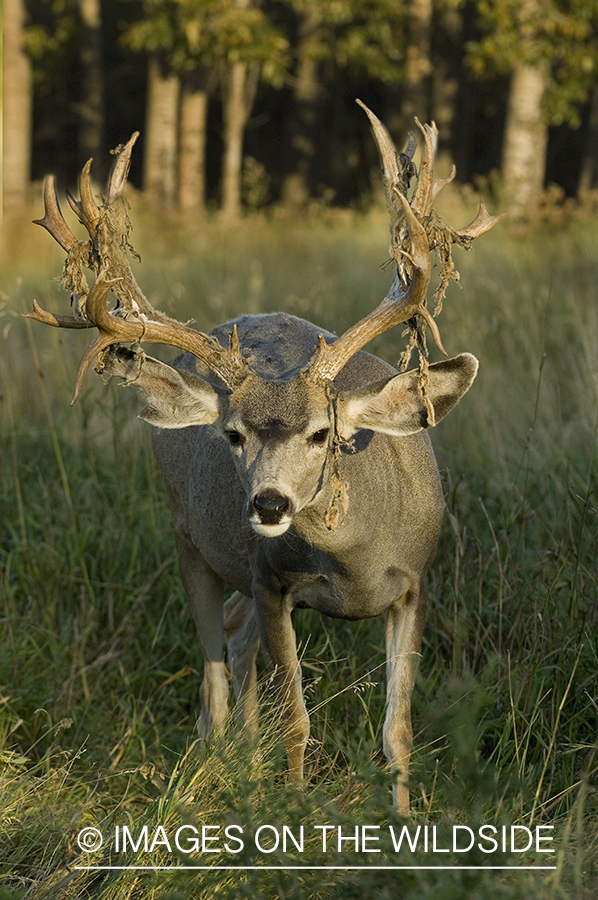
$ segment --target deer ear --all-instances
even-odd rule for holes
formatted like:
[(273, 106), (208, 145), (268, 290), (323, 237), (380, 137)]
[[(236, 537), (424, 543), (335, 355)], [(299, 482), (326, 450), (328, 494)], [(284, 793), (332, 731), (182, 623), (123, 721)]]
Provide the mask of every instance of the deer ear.
[(340, 435), (347, 440), (360, 429), (376, 431), (399, 437), (416, 433), (440, 421), (457, 403), (466, 392), (475, 378), (478, 367), (478, 360), (470, 354), (463, 354), (451, 359), (430, 365), (428, 374), (427, 395), (434, 411), (434, 421), (430, 421), (429, 413), (419, 388), (419, 373), (415, 370), (394, 376), (390, 379), (357, 391), (340, 394), (338, 405), (338, 426)]
[(183, 428), (188, 426), (214, 423), (220, 415), (220, 395), (207, 381), (185, 370), (179, 369), (148, 356), (142, 351), (133, 351), (120, 347), (108, 349), (102, 361), (102, 374), (121, 376), (126, 384), (141, 390), (148, 401), (139, 417), (160, 428), (169, 429)]

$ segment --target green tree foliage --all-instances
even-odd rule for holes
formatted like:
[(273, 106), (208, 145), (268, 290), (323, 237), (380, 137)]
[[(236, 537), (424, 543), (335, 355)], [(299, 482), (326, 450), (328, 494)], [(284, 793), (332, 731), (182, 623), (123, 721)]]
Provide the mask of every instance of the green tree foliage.
[(75, 0), (38, 0), (29, 5), (30, 22), (25, 34), (25, 47), (32, 61), (34, 84), (37, 91), (41, 93), (47, 93), (54, 84), (58, 75), (67, 69), (76, 53), (80, 23)]
[(181, 74), (192, 71), (198, 66), (213, 66), (223, 63), (231, 65), (237, 62), (261, 65), (261, 78), (279, 87), (286, 71), (288, 40), (268, 19), (262, 9), (252, 6), (240, 7), (232, 0), (142, 0), (143, 17), (130, 24), (123, 36), (123, 41), (134, 51), (161, 55), (172, 69)]
[(321, 60), (333, 58), (340, 68), (351, 68), (360, 75), (390, 83), (401, 78), (404, 71), (404, 47), (405, 6), (395, 0), (334, 0), (324, 3), (319, 0), (287, 0), (289, 7), (299, 14), (310, 17), (313, 27), (313, 37), (306, 52), (314, 59)]
[(598, 24), (598, 2), (594, 0), (497, 0), (479, 0), (477, 7), (482, 34), (478, 40), (468, 42), (467, 49), (469, 65), (475, 76), (490, 78), (497, 74), (511, 72), (517, 62), (525, 62), (531, 65), (549, 63), (549, 75), (544, 103), (547, 120), (550, 124), (559, 125), (566, 122), (576, 126), (580, 123), (580, 105), (586, 101), (598, 70), (598, 42), (596, 29)]

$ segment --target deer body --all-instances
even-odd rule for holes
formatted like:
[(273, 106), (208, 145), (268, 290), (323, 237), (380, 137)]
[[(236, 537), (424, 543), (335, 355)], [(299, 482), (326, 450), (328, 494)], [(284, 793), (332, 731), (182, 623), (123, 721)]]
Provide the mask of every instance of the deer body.
[[(407, 196), (413, 174), (414, 138), (399, 155), (378, 118), (366, 108), (382, 160), (386, 198), (391, 220), (391, 256), (395, 263), (392, 284), (379, 306), (337, 338), (305, 321), (283, 314), (244, 316), (204, 335), (152, 308), (135, 281), (126, 260), (129, 225), (122, 194), (137, 134), (118, 151), (101, 208), (94, 203), (87, 164), (81, 175), (81, 201), (66, 197), (90, 236), (87, 244), (77, 241), (61, 214), (51, 177), (46, 181), (44, 225), (68, 254), (62, 281), (72, 294), (75, 316), (57, 316), (34, 305), (33, 318), (56, 327), (98, 327), (99, 335), (81, 359), (73, 403), (92, 360), (99, 359), (96, 371), (119, 376), (144, 394), (148, 403), (140, 416), (156, 427), (153, 448), (168, 491), (181, 575), (202, 642), (204, 662), (199, 729), (204, 736), (221, 727), (227, 714), (229, 689), (223, 650), (225, 634), (240, 718), (251, 732), (257, 728), (256, 655), (260, 642), (278, 691), (291, 778), (301, 780), (309, 728), (292, 620), (292, 610), (306, 606), (332, 618), (359, 619), (386, 614), (387, 709), (383, 737), (385, 755), (395, 776), (394, 801), (404, 810), (408, 809), (408, 769), (412, 738), (410, 700), (419, 658), (425, 610), (424, 578), (435, 553), (443, 507), (438, 471), (426, 429), (440, 421), (467, 391), (476, 375), (477, 361), (468, 353), (428, 366), (424, 332), (426, 323), (444, 354), (437, 325), (426, 308), (432, 249), (440, 247), (442, 267), (439, 298), (455, 274), (450, 251), (452, 243), (465, 247), (496, 223), (481, 204), (476, 220), (459, 232), (444, 225), (432, 213), (435, 196), (450, 179), (438, 179), (434, 165), (437, 135), (434, 126), (420, 126), (425, 141), (417, 187), (410, 201)], [(420, 368), (402, 373), (362, 349), (374, 336), (405, 322), (420, 353)], [(185, 351), (170, 365), (144, 354), (140, 342), (169, 344)], [(82, 269), (86, 266), (97, 274), (90, 290)], [(111, 290), (118, 304), (109, 311), (106, 301)], [(224, 604), (226, 586), (236, 590)]]
[[(255, 691), (255, 657), (259, 638), (285, 698), (287, 747), (292, 775), (301, 779), (308, 729), (291, 615), (294, 608), (309, 607), (334, 618), (361, 619), (388, 613), (389, 689), (385, 744), (389, 765), (402, 771), (399, 800), (404, 806), (408, 756), (411, 743), (410, 698), (419, 655), (425, 608), (423, 580), (434, 556), (444, 503), (431, 442), (418, 420), (411, 426), (416, 432), (399, 437), (374, 430), (382, 422), (387, 430), (401, 417), (393, 411), (370, 429), (357, 428), (340, 447), (335, 471), (347, 494), (341, 519), (333, 528), (326, 520), (333, 496), (330, 391), (303, 377), (322, 329), (295, 317), (276, 314), (244, 317), (211, 332), (223, 344), (235, 327), (242, 350), (251, 359), (252, 373), (236, 392), (220, 394), (217, 379), (188, 353), (174, 362), (177, 368), (199, 378), (192, 384), (195, 404), (202, 390), (218, 396), (218, 415), (210, 425), (157, 429), (154, 436), (155, 454), (169, 493), (181, 572), (207, 659), (199, 727), (204, 736), (222, 724), (228, 710), (228, 691), (223, 651), (223, 589), (228, 586), (239, 592), (229, 603), (235, 610), (236, 649), (229, 662), (245, 722), (253, 729), (257, 718)], [(342, 400), (368, 391), (369, 386), (407, 378), (379, 359), (361, 350), (350, 359), (333, 382), (338, 412), (349, 418)], [(159, 398), (161, 371), (143, 366), (134, 383), (156, 402), (141, 415), (158, 425), (184, 425), (188, 421), (180, 398), (173, 412), (169, 397)], [(253, 500), (266, 492), (285, 499), (293, 513), (291, 523), (278, 535), (279, 521), (263, 524), (256, 515)], [(125, 377), (136, 366), (134, 357), (119, 351), (109, 370)], [(476, 372), (471, 357), (466, 356), (459, 371), (463, 390)], [(248, 451), (244, 458), (227, 436), (234, 425), (234, 434), (242, 433)], [(310, 446), (309, 437), (329, 429), (325, 443)]]

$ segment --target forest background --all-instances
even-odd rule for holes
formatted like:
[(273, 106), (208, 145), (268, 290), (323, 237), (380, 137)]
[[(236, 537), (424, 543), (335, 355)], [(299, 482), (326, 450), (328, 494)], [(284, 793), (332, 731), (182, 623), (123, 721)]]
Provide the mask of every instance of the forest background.
[(502, 184), (502, 208), (521, 218), (544, 204), (547, 184), (552, 202), (583, 201), (598, 183), (598, 0), (269, 0), (4, 0), (3, 203), (5, 210), (23, 205), (34, 185), (50, 171), (69, 185), (88, 157), (95, 157), (94, 176), (101, 179), (104, 152), (141, 130), (131, 180), (157, 207), (202, 213), (208, 205), (233, 220), (243, 209), (279, 205), (301, 210), (313, 205), (359, 206), (367, 203), (377, 184), (378, 161), (365, 118), (353, 102), (359, 96), (379, 115), (399, 142), (413, 125), (413, 116), (438, 123), (441, 150), (448, 165), (456, 163), (459, 182), (485, 185), (487, 193), (497, 193)]

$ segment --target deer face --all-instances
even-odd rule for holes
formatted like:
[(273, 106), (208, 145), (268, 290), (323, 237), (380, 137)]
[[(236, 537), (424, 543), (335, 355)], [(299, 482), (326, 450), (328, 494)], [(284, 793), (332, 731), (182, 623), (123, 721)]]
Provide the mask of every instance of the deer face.
[(301, 375), (285, 382), (270, 382), (251, 374), (231, 396), (227, 413), (221, 419), (221, 429), (229, 443), (239, 477), (247, 496), (249, 520), (256, 533), (272, 537), (283, 534), (290, 526), (294, 516), (316, 496), (323, 484), (325, 464), (332, 437), (332, 425), (328, 399), (325, 390)]

